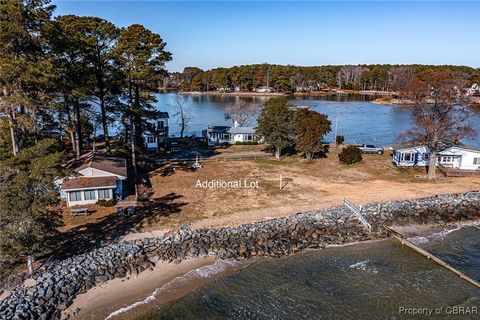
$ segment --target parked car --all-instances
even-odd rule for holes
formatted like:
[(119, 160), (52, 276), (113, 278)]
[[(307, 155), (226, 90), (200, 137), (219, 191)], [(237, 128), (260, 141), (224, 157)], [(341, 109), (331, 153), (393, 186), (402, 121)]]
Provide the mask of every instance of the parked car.
[(383, 154), (384, 152), (384, 151), (383, 147), (379, 146), (364, 144), (363, 145), (357, 146), (362, 152), (362, 153), (377, 154)]

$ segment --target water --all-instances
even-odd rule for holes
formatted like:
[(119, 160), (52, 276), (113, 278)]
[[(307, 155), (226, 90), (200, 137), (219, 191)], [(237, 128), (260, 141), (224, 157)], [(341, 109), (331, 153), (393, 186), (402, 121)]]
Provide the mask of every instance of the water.
[[(451, 316), (452, 307), (480, 307), (480, 290), (441, 267), (392, 239), (379, 242), (307, 252), (278, 259), (261, 259), (236, 273), (217, 280), (208, 285), (158, 309), (142, 319), (158, 320), (166, 319), (411, 319), (405, 312), (413, 308), (419, 312), (440, 312), (430, 319), (478, 319), (478, 315)], [(429, 238), (427, 244), (431, 250), (454, 265), (463, 266), (464, 271), (477, 278), (480, 274), (480, 229), (466, 228), (444, 236), (444, 240)]]
[(472, 278), (480, 282), (480, 229), (473, 227), (469, 227), (458, 231), (450, 232), (446, 231), (434, 234), (428, 238), (428, 242), (419, 245), (426, 250)]
[[(322, 113), (327, 114), (332, 122), (332, 131), (338, 114), (338, 135), (344, 135), (347, 143), (372, 143), (380, 145), (395, 145), (398, 134), (407, 129), (411, 124), (411, 107), (403, 107), (388, 105), (375, 104), (370, 101), (371, 97), (365, 96), (346, 96), (340, 97), (307, 96), (295, 98), (289, 102), (294, 105), (310, 106), (312, 110)], [(224, 116), (225, 107), (236, 100), (243, 99), (259, 103), (265, 102), (270, 97), (239, 97), (227, 95), (191, 95), (185, 96), (185, 103), (191, 114), (191, 120), (186, 130), (186, 134), (200, 136), (202, 131), (209, 125), (232, 125), (231, 120), (226, 120)], [(171, 93), (156, 94), (158, 101), (157, 106), (160, 110), (170, 112), (170, 134), (178, 135), (180, 131), (178, 119), (175, 108), (175, 94)], [(480, 111), (473, 111), (472, 122), (480, 133)], [(333, 141), (333, 132), (326, 136), (326, 141)], [(465, 141), (474, 144), (477, 141)], [(251, 125), (255, 125), (255, 121)]]

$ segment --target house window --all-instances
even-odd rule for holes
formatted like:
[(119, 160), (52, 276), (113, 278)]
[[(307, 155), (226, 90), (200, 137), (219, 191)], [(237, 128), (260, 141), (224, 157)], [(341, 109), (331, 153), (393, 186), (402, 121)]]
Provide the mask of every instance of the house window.
[(452, 156), (442, 156), (440, 162), (445, 163), (453, 163), (453, 161), (454, 157)]
[(480, 158), (474, 158), (473, 160), (473, 164), (476, 165), (480, 165)]
[(102, 199), (109, 199), (111, 198), (110, 193), (110, 189), (99, 189), (98, 192), (99, 197), (100, 201)]
[(414, 153), (402, 153), (401, 156), (401, 161), (410, 162), (412, 162), (414, 159)]
[(74, 192), (69, 192), (69, 200), (72, 201), (81, 201), (81, 192), (79, 191), (72, 191)]
[(84, 191), (84, 199), (87, 200), (95, 200), (96, 198), (96, 191), (94, 190), (88, 190)]
[(147, 143), (151, 144), (154, 143), (155, 143), (155, 137), (153, 136), (148, 136), (147, 139)]

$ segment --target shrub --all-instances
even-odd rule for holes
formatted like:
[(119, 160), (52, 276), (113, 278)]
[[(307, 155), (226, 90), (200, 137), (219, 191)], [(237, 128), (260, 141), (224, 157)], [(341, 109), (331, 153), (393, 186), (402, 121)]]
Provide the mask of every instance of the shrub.
[(346, 164), (352, 164), (360, 162), (362, 159), (362, 153), (360, 149), (354, 146), (350, 145), (345, 148), (340, 152), (339, 157), (339, 161)]
[(258, 142), (254, 141), (237, 141), (236, 140), (235, 145), (258, 145)]
[(101, 199), (96, 202), (97, 205), (103, 207), (111, 207), (115, 205), (115, 203), (113, 199), (105, 200), (107, 199)]
[(336, 141), (335, 141), (337, 146), (343, 144), (345, 139), (344, 140), (344, 136), (342, 135), (337, 135), (336, 137)]

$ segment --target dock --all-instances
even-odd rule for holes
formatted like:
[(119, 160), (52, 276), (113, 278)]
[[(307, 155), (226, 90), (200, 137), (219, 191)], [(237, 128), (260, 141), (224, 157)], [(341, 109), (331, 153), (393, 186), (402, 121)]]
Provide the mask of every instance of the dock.
[(402, 235), (396, 231), (389, 227), (383, 227), (398, 240), (401, 244), (409, 247), (415, 251), (428, 259), (430, 259), (438, 264), (442, 267), (452, 272), (461, 278), (480, 289), (480, 283), (477, 281), (466, 275), (462, 272), (451, 266), (442, 260), (423, 249), (415, 245), (409, 241)]

